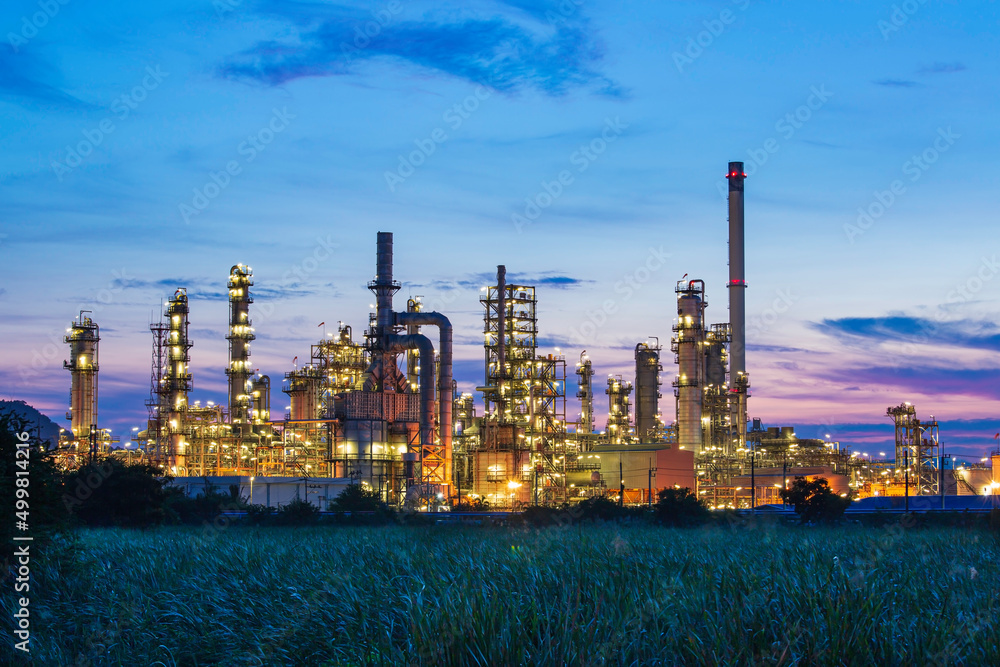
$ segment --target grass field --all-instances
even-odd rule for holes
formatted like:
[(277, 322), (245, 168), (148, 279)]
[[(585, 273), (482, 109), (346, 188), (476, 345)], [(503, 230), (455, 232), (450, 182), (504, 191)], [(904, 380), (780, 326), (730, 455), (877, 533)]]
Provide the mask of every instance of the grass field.
[(799, 664), (999, 664), (1000, 562), (996, 536), (983, 530), (876, 528), (803, 529), (777, 526), (736, 529), (669, 530), (644, 526), (588, 526), (542, 529), (431, 528), (390, 526), (367, 528), (262, 529), (231, 528), (216, 532), (180, 528), (149, 531), (92, 530), (80, 533), (76, 544), (64, 545), (58, 562), (35, 563), (32, 587), (33, 657), (41, 664), (64, 665), (337, 665), (474, 664), (478, 665)]

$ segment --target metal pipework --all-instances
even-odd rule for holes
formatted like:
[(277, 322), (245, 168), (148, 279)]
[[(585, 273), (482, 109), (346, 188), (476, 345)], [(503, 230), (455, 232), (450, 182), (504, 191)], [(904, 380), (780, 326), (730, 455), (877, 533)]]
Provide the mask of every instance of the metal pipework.
[[(453, 436), (453, 327), (448, 318), (439, 312), (407, 312), (395, 314), (395, 324), (409, 326), (429, 325), (438, 327), (439, 333), (440, 371), (438, 385), (438, 405), (440, 440), (445, 450), (445, 478), (450, 484), (451, 476), (452, 444)], [(420, 373), (421, 395), (424, 391), (424, 368), (430, 364), (432, 370), (431, 383), (433, 383), (433, 349), (428, 356), (420, 349)]]
[(435, 380), (434, 350), (433, 345), (429, 338), (421, 334), (396, 335), (392, 333), (385, 338), (388, 344), (388, 351), (397, 353), (416, 348), (422, 360), (419, 373), (421, 410), (420, 419), (421, 459), (424, 446), (433, 444), (433, 433), (435, 406)]

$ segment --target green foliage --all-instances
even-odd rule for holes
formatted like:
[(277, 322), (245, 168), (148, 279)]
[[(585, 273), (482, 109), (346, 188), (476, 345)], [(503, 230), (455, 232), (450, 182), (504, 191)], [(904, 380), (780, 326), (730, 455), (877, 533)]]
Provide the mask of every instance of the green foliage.
[(688, 527), (706, 524), (712, 517), (710, 511), (689, 488), (674, 489), (669, 488), (658, 492), (658, 501), (655, 507), (655, 514), (657, 521), (665, 525), (679, 527)]
[(167, 515), (166, 507), (173, 494), (165, 488), (170, 478), (162, 476), (156, 467), (146, 464), (126, 464), (116, 459), (108, 458), (82, 466), (66, 475), (63, 502), (77, 520), (89, 526), (147, 527), (163, 523)]
[(841, 517), (851, 502), (850, 496), (842, 497), (831, 491), (827, 479), (819, 478), (810, 481), (802, 477), (796, 477), (790, 489), (781, 489), (780, 494), (785, 502), (792, 505), (799, 516), (802, 523), (827, 523), (835, 521)]
[[(0, 415), (0, 539), (6, 545), (11, 544), (16, 522), (27, 516), (28, 533), (37, 540), (54, 531), (65, 527), (69, 513), (62, 501), (63, 476), (55, 465), (52, 454), (48, 449), (48, 443), (40, 443), (32, 437), (30, 448), (19, 448), (28, 454), (17, 455), (18, 443), (22, 442), (18, 434), (30, 431), (26, 422), (16, 415), (6, 412)], [(29, 480), (20, 484), (27, 489), (27, 498), (22, 498), (28, 510), (18, 510), (16, 493), (18, 477)], [(16, 513), (26, 511), (27, 515)], [(17, 473), (27, 471), (27, 475)]]
[[(31, 617), (45, 620), (32, 635), (32, 659), (43, 665), (681, 665), (1000, 665), (1000, 596), (991, 594), (990, 583), (1000, 581), (1000, 544), (984, 529), (906, 529), (898, 523), (887, 529), (846, 526), (805, 531), (773, 525), (761, 529), (685, 531), (607, 524), (531, 530), (428, 527), (224, 529), (209, 540), (201, 527), (133, 531), (118, 529), (80, 530), (77, 544), (32, 562)], [(0, 596), (0, 614), (11, 618), (11, 596)]]
[(377, 490), (367, 488), (359, 484), (352, 484), (342, 491), (329, 505), (328, 510), (338, 512), (388, 512), (389, 508)]

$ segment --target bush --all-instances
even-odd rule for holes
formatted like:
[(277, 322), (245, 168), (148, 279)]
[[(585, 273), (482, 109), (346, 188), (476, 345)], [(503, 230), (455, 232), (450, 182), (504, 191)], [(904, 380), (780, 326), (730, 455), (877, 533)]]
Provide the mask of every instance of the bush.
[(697, 497), (689, 488), (669, 488), (658, 492), (658, 501), (655, 507), (655, 515), (658, 522), (670, 526), (687, 527), (705, 524), (711, 517), (711, 512)]
[(802, 477), (796, 477), (790, 489), (779, 491), (782, 499), (793, 506), (802, 523), (827, 523), (835, 521), (841, 517), (851, 502), (850, 495), (841, 497), (830, 490), (828, 482), (825, 478), (820, 478), (810, 481)]

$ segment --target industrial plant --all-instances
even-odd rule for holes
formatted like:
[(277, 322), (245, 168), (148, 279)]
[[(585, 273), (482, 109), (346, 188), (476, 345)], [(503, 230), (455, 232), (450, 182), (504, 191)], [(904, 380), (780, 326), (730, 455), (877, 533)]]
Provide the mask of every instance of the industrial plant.
[[(997, 490), (987, 465), (955, 468), (942, 452), (937, 421), (918, 419), (915, 407), (906, 403), (886, 409), (895, 429), (895, 452), (874, 458), (827, 439), (799, 439), (791, 426), (764, 427), (762, 419), (748, 419), (751, 383), (746, 351), (743, 162), (731, 162), (727, 171), (729, 240), (728, 322), (708, 323), (708, 290), (704, 281), (685, 277), (675, 285), (676, 313), (669, 345), (675, 366), (673, 420), (665, 420), (660, 409), (663, 346), (656, 337), (634, 342), (635, 377), (611, 374), (606, 380), (607, 423), (595, 425), (595, 402), (600, 389), (594, 362), (585, 350), (574, 356), (577, 393), (568, 415), (566, 356), (539, 353), (536, 286), (509, 281), (505, 265), (497, 266), (495, 282), (481, 290), (484, 367), (477, 395), (457, 392), (453, 372), (453, 327), (446, 314), (426, 310), (418, 297), (398, 303), (400, 284), (393, 275), (393, 234), (377, 233), (374, 277), (368, 284), (376, 303), (360, 338), (345, 323), (298, 355), (282, 379), (280, 391), (288, 396), (288, 412), (273, 414), (271, 377), (256, 373), (251, 362), (253, 271), (239, 263), (229, 270), (228, 397), (225, 406), (191, 400), (189, 299), (183, 286), (171, 294), (161, 317), (151, 325), (152, 351), (147, 423), (133, 438), (140, 448), (127, 454), (156, 466), (190, 491), (211, 483), (249, 488), (251, 502), (277, 503), (296, 497), (323, 503), (348, 484), (364, 484), (393, 506), (442, 511), (460, 502), (480, 501), (492, 509), (516, 509), (535, 504), (561, 505), (603, 495), (625, 504), (650, 503), (665, 488), (690, 488), (712, 508), (748, 508), (781, 502), (778, 494), (796, 477), (826, 478), (835, 492), (853, 497), (979, 495)], [(71, 428), (58, 442), (58, 460), (69, 469), (99, 455), (123, 456), (117, 439), (98, 422), (99, 326), (84, 312), (68, 329)], [(993, 455), (993, 470), (1000, 466), (1000, 454)]]

